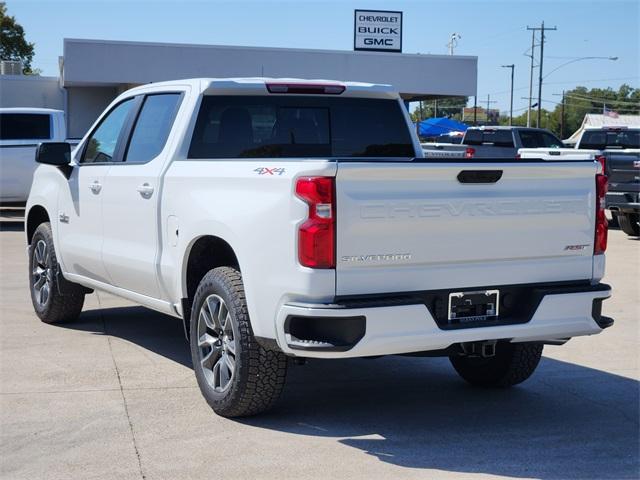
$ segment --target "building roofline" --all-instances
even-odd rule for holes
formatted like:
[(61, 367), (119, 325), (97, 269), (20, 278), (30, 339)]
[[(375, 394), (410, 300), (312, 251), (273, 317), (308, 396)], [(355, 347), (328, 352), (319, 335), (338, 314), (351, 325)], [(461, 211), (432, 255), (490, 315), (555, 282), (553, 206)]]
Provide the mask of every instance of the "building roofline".
[(404, 55), (402, 56), (425, 58), (423, 57), (457, 60), (477, 60), (478, 56), (471, 56), (436, 54), (408, 53), (368, 51), (336, 50), (320, 49), (308, 49), (298, 48), (276, 47), (246, 46), (231, 45), (209, 44), (176, 43), (118, 40), (88, 39), (74, 38), (64, 38), (62, 43), (83, 43), (123, 45), (140, 46), (171, 47), (208, 48), (222, 48), (231, 50), (280, 51), (287, 51), (301, 53), (314, 53), (335, 54), (385, 56), (393, 56)]

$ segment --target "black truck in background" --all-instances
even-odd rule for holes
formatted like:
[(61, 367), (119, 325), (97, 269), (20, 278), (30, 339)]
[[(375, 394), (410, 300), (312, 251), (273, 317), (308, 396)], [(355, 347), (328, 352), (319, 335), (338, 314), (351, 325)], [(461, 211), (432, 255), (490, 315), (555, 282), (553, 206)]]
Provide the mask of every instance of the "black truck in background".
[(613, 127), (587, 127), (584, 131), (576, 145), (576, 149), (598, 150), (603, 159), (609, 183), (608, 192), (606, 196), (606, 207), (618, 221), (620, 227), (628, 236), (640, 236), (640, 128), (617, 126)]

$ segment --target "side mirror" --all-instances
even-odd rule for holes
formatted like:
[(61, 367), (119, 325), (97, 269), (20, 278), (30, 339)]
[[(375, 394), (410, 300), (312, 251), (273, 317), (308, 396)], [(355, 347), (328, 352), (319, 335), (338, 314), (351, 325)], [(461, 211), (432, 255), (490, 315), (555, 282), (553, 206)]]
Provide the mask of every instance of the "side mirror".
[(65, 166), (69, 164), (71, 159), (71, 147), (69, 143), (65, 142), (46, 142), (39, 145), (36, 150), (35, 157), (36, 162), (56, 166)]

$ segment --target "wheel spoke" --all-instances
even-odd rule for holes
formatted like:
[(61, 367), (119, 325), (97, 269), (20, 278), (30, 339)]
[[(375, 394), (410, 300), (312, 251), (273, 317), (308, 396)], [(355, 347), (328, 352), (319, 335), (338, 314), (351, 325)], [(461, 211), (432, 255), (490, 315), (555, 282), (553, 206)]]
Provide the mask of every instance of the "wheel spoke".
[[(208, 353), (203, 356), (201, 360), (201, 364), (204, 369), (210, 370), (217, 361), (219, 362), (219, 349), (212, 347), (211, 348)], [(214, 372), (215, 375), (215, 369)]]
[(213, 347), (214, 343), (215, 343), (216, 339), (210, 335), (206, 333), (205, 333), (199, 337), (198, 342), (198, 347), (200, 348), (209, 347)]
[(232, 377), (235, 371), (235, 359), (228, 354), (229, 353), (224, 353), (222, 356), (229, 371), (230, 375), (230, 377)]
[(201, 327), (204, 322), (204, 326), (203, 330), (204, 330), (208, 329), (213, 331), (215, 330), (215, 326), (212, 320), (211, 315), (208, 311), (208, 309), (203, 306), (203, 308), (201, 309), (199, 318)]
[(209, 296), (206, 300), (206, 304), (210, 315), (212, 326), (208, 327), (218, 332), (222, 332), (222, 327), (219, 316), (219, 311), (223, 303), (221, 300), (218, 300), (212, 296)]
[(46, 304), (47, 301), (49, 296), (49, 286), (46, 282), (42, 287), (39, 292), (40, 300), (40, 304), (42, 305)]
[(36, 244), (36, 247), (34, 253), (35, 259), (37, 263), (37, 264), (42, 265), (44, 264), (44, 257), (43, 253), (46, 248), (46, 244), (41, 240)]
[(45, 275), (41, 273), (37, 273), (37, 278), (34, 284), (34, 287), (38, 292), (46, 282), (46, 277)]

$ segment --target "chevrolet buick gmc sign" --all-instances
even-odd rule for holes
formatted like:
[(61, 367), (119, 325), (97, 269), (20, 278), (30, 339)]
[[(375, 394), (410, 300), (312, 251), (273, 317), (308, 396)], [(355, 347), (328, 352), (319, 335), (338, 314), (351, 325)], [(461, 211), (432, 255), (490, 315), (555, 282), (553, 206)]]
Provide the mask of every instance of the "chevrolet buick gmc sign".
[(402, 52), (402, 12), (396, 11), (383, 11), (355, 10), (354, 27), (354, 50), (386, 51), (391, 52)]

